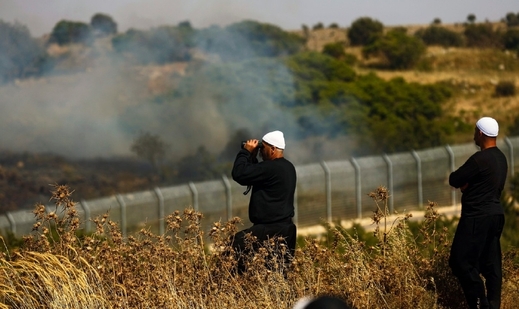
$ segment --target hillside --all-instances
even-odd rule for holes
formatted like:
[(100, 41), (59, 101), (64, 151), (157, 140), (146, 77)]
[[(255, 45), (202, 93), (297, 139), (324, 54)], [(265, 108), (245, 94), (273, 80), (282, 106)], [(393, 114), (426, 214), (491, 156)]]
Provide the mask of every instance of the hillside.
[[(76, 200), (88, 199), (120, 193), (149, 189), (154, 186), (173, 184), (160, 178), (150, 164), (135, 157), (129, 150), (132, 135), (141, 127), (157, 132), (163, 132), (175, 147), (168, 152), (169, 159), (188, 159), (194, 152), (202, 162), (214, 160), (209, 154), (199, 151), (200, 144), (207, 140), (208, 150), (217, 152), (225, 150), (230, 132), (218, 126), (229, 119), (216, 110), (214, 105), (205, 101), (202, 109), (190, 109), (182, 105), (172, 119), (166, 113), (161, 121), (169, 123), (178, 122), (182, 128), (194, 127), (195, 134), (172, 130), (164, 126), (148, 108), (150, 105), (161, 107), (163, 97), (175, 94), (180, 81), (204, 61), (216, 61), (193, 49), (191, 61), (175, 62), (159, 65), (131, 65), (109, 58), (112, 47), (108, 37), (88, 47), (80, 45), (59, 46), (50, 44), (47, 52), (57, 59), (54, 74), (39, 78), (22, 79), (0, 89), (7, 101), (6, 105), (23, 111), (24, 119), (16, 119), (16, 123), (30, 123), (41, 113), (59, 114), (59, 120), (43, 124), (38, 134), (9, 128), (14, 137), (8, 142), (12, 145), (28, 141), (34, 151), (3, 151), (0, 155), (0, 212), (21, 208), (29, 208), (36, 202), (47, 202), (49, 185), (54, 183), (67, 184), (76, 191)], [(519, 116), (519, 95), (508, 97), (494, 97), (495, 86), (501, 81), (511, 81), (519, 88), (519, 62), (517, 54), (493, 49), (479, 49), (428, 47), (425, 58), (428, 64), (428, 70), (389, 71), (377, 68), (375, 59), (364, 60), (360, 48), (348, 46), (345, 29), (320, 29), (309, 32), (306, 49), (320, 52), (325, 44), (344, 41), (345, 51), (358, 59), (353, 68), (357, 74), (362, 75), (372, 72), (384, 79), (402, 78), (409, 82), (423, 84), (442, 82), (454, 86), (456, 92), (445, 107), (447, 114), (461, 119), (470, 124), (482, 115), (491, 115), (500, 121), (502, 134), (506, 135), (510, 126)], [(307, 143), (303, 141), (296, 156), (311, 152), (320, 159), (336, 158), (347, 155), (335, 141), (319, 148), (324, 142)], [(86, 129), (96, 134), (96, 140), (78, 138)], [(455, 137), (460, 142), (471, 141), (470, 132)], [(52, 150), (85, 155), (77, 157), (54, 154)], [(102, 138), (115, 135), (119, 141), (116, 145)], [(204, 89), (195, 89), (193, 101), (208, 99), (195, 96)], [(74, 115), (91, 113), (91, 118), (76, 119)], [(411, 33), (427, 25), (408, 26)], [(219, 171), (226, 168), (221, 162), (216, 162)], [(117, 154), (110, 158), (102, 157), (104, 153)], [(120, 124), (125, 120), (132, 119), (136, 123)], [(139, 110), (135, 115), (128, 115), (130, 110)], [(170, 173), (180, 173), (177, 165)], [(460, 25), (449, 25), (453, 29), (460, 30)]]
[[(344, 42), (346, 52), (356, 56), (359, 61), (355, 68), (359, 74), (365, 74), (369, 72), (374, 72), (379, 76), (387, 80), (397, 77), (403, 77), (406, 81), (427, 84), (441, 82), (445, 82), (458, 86), (459, 92), (447, 107), (453, 115), (462, 115), (468, 123), (473, 122), (479, 115), (484, 114), (492, 115), (501, 122), (508, 124), (513, 122), (519, 115), (519, 96), (504, 98), (498, 98), (494, 96), (495, 86), (500, 81), (512, 81), (519, 88), (519, 62), (518, 55), (512, 52), (492, 49), (460, 48), (447, 48), (431, 46), (427, 48), (426, 57), (429, 61), (432, 69), (428, 71), (421, 70), (397, 71), (380, 70), (375, 68), (369, 68), (369, 60), (363, 59), (360, 47), (349, 47), (346, 33), (347, 29), (328, 29), (311, 30), (306, 45), (309, 50), (321, 51), (326, 44), (338, 42)], [(402, 25), (407, 28), (410, 35), (430, 25)], [(464, 28), (461, 24), (441, 25), (456, 32), (462, 32)], [(493, 23), (494, 29), (506, 29), (506, 25), (502, 23)], [(399, 26), (385, 27), (386, 31)], [(302, 36), (304, 31), (294, 31)]]

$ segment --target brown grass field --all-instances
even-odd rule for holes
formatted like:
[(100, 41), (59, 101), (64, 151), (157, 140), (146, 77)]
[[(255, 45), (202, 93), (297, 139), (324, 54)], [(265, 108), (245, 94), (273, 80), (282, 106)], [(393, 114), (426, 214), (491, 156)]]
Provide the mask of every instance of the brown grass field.
[[(226, 222), (215, 222), (207, 236), (198, 223), (203, 214), (187, 209), (183, 213), (175, 212), (167, 217), (167, 232), (163, 235), (155, 235), (144, 229), (124, 240), (116, 224), (106, 215), (93, 220), (98, 229), (91, 235), (80, 235), (80, 221), (68, 187), (56, 185), (51, 195), (56, 206), (46, 210), (44, 205), (36, 205), (34, 212), (36, 219), (33, 233), (24, 237), (24, 246), (11, 251), (3, 250), (0, 259), (0, 308), (287, 308), (292, 308), (296, 301), (304, 297), (331, 295), (342, 298), (356, 308), (464, 308), (464, 299), (456, 280), (450, 273), (447, 262), (450, 245), (448, 232), (437, 227), (437, 221), (440, 217), (433, 202), (429, 205), (422, 221), (419, 238), (412, 235), (407, 225), (408, 214), (392, 222), (387, 222), (389, 192), (381, 186), (370, 194), (374, 201), (375, 245), (367, 245), (356, 234), (331, 226), (322, 238), (308, 237), (302, 239), (290, 264), (283, 263), (287, 248), (279, 240), (273, 239), (264, 245), (254, 254), (245, 255), (248, 271), (238, 276), (235, 271), (236, 262), (230, 246), (231, 237), (239, 228), (239, 218)], [(504, 255), (504, 278), (502, 308), (516, 308), (516, 302), (519, 297), (519, 265), (516, 258), (517, 250)]]

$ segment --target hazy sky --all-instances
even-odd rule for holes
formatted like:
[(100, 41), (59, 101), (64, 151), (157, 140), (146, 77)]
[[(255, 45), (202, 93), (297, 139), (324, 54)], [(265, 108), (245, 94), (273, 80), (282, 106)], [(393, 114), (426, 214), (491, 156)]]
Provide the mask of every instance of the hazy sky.
[(343, 27), (348, 27), (357, 17), (366, 16), (377, 19), (386, 25), (399, 25), (428, 23), (439, 17), (443, 23), (465, 22), (468, 14), (474, 14), (477, 21), (498, 21), (509, 12), (519, 13), (519, 0), (363, 0), (227, 0), (90, 0), (86, 1), (68, 0), (0, 0), (0, 19), (9, 22), (17, 21), (28, 26), (32, 34), (36, 36), (51, 32), (54, 25), (61, 19), (88, 22), (95, 13), (109, 14), (118, 24), (120, 32), (132, 28), (143, 29), (164, 24), (175, 25), (188, 19), (195, 28), (203, 28), (214, 24), (223, 25), (247, 19), (275, 24), (287, 30), (300, 29), (303, 24), (311, 27), (320, 21), (326, 26), (334, 22)]

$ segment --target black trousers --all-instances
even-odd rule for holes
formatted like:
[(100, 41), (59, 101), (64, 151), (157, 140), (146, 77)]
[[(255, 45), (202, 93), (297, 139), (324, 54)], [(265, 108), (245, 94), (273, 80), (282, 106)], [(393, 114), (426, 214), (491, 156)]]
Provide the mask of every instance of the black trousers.
[[(502, 276), (502, 256), (500, 243), (500, 239), (504, 224), (504, 215), (494, 215), (490, 216), (471, 218), (462, 217), (459, 222), (454, 238), (450, 253), (449, 264), (453, 273), (458, 279), (463, 290), (467, 302), (470, 308), (489, 308), (496, 309), (500, 307), (501, 298)], [(481, 279), (480, 274), (485, 278), (485, 282)]]
[(284, 263), (288, 263), (295, 252), (297, 233), (297, 228), (290, 218), (281, 222), (265, 224), (255, 224), (250, 228), (240, 231), (234, 235), (234, 238), (232, 246), (237, 256), (238, 264), (238, 272), (242, 274), (245, 270), (245, 255), (250, 254), (251, 253), (246, 244), (246, 235), (250, 233), (257, 238), (257, 242), (252, 245), (252, 250), (257, 250), (263, 243), (265, 241), (274, 237), (282, 237), (289, 250), (290, 255), (285, 255)]

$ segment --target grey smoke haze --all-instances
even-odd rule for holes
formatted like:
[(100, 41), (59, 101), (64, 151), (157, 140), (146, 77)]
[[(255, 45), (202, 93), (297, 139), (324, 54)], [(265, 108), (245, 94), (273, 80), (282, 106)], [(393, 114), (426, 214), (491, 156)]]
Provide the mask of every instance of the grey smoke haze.
[[(216, 154), (223, 149), (237, 130), (244, 129), (254, 133), (253, 137), (260, 138), (267, 130), (282, 129), (290, 139), (297, 134), (293, 116), (279, 108), (279, 103), (264, 97), (264, 90), (274, 86), (268, 72), (260, 67), (250, 74), (252, 69), (246, 66), (238, 66), (241, 71), (246, 71), (254, 80), (248, 84), (255, 87), (243, 87), (238, 79), (232, 84), (238, 99), (232, 97), (224, 104), (213, 99), (220, 91), (203, 73), (199, 73), (182, 87), (172, 91), (186, 91), (190, 93), (179, 99), (171, 99), (159, 104), (153, 101), (155, 91), (172, 75), (171, 70), (183, 74), (182, 64), (136, 66), (121, 60), (123, 55), (110, 53), (109, 42), (102, 39), (85, 51), (79, 47), (51, 48), (63, 52), (73, 54), (67, 62), (56, 69), (79, 66), (79, 72), (66, 74), (51, 71), (38, 78), (23, 79), (0, 87), (0, 97), (2, 101), (0, 117), (0, 149), (13, 151), (50, 152), (75, 158), (122, 156), (131, 155), (130, 145), (140, 132), (150, 132), (158, 135), (171, 146), (169, 155), (172, 160), (192, 154), (201, 146)], [(291, 75), (281, 62), (272, 60), (269, 68), (275, 71), (275, 76), (292, 87)], [(246, 41), (242, 42), (240, 49), (247, 49)], [(236, 141), (236, 150), (240, 142)]]
[(84, 157), (127, 154), (129, 147), (128, 137), (118, 125), (118, 113), (131, 104), (138, 104), (139, 92), (143, 90), (143, 85), (136, 82), (136, 79), (124, 78), (124, 73), (110, 66), (101, 66), (91, 71), (65, 75), (26, 80), (0, 87), (1, 108), (0, 119), (0, 148), (16, 151), (51, 152), (76, 157)]
[[(139, 69), (115, 63), (108, 57), (98, 57), (85, 72), (31, 79), (0, 87), (0, 148), (16, 151), (52, 152), (72, 157), (130, 155), (130, 146), (138, 131), (146, 131), (159, 135), (172, 147), (171, 155), (176, 158), (192, 153), (201, 145), (216, 152), (220, 152), (236, 129), (246, 128), (259, 139), (267, 130), (282, 129), (287, 135), (287, 154), (297, 161), (304, 161), (312, 155), (327, 159), (344, 156), (348, 137), (340, 137), (341, 142), (313, 138), (290, 149), (290, 140), (294, 138), (297, 130), (291, 115), (283, 112), (273, 100), (260, 107), (250, 103), (254, 98), (254, 91), (244, 94), (243, 104), (218, 106), (206, 90), (203, 81), (197, 84), (190, 104), (173, 104), (162, 106), (150, 104), (148, 84), (151, 75)], [(427, 23), (438, 17), (444, 22), (463, 22), (469, 13), (475, 14), (478, 20), (498, 20), (510, 11), (518, 10), (516, 1), (499, 1), (493, 2), (478, 0), (449, 1), (440, 6), (437, 1), (332, 1), (240, 1), (236, 0), (218, 1), (171, 1), (163, 0), (141, 1), (75, 1), (57, 0), (50, 2), (35, 0), (0, 0), (0, 19), (10, 22), (16, 21), (28, 26), (34, 37), (49, 33), (57, 22), (63, 19), (88, 22), (94, 14), (100, 12), (112, 16), (119, 26), (119, 33), (131, 28), (144, 29), (165, 24), (172, 25), (189, 20), (196, 29), (215, 24), (225, 25), (247, 19), (272, 23), (286, 29), (298, 29), (303, 24), (312, 25), (318, 22), (329, 24), (335, 22), (345, 27), (361, 15), (379, 19), (385, 24), (400, 24)], [(280, 65), (278, 74), (286, 74), (285, 69)]]
[(28, 26), (33, 35), (38, 36), (51, 32), (54, 25), (61, 19), (89, 22), (93, 15), (100, 12), (111, 15), (118, 24), (121, 32), (131, 27), (141, 29), (167, 24), (175, 25), (188, 19), (195, 28), (203, 28), (214, 24), (225, 25), (246, 19), (250, 19), (274, 24), (288, 30), (300, 29), (302, 24), (311, 26), (321, 21), (325, 25), (336, 23), (343, 27), (348, 26), (358, 17), (367, 16), (377, 19), (387, 25), (420, 24), (432, 22), (435, 18), (439, 18), (445, 23), (465, 22), (468, 14), (474, 14), (478, 21), (497, 21), (504, 17), (507, 12), (517, 12), (519, 8), (517, 0), (500, 0), (496, 1), (480, 0), (369, 0), (365, 1), (349, 0), (282, 0), (184, 0), (180, 1), (162, 0), (92, 0), (88, 1), (68, 0), (43, 1), (39, 0), (0, 0), (0, 19), (10, 22), (17, 21)]

